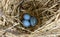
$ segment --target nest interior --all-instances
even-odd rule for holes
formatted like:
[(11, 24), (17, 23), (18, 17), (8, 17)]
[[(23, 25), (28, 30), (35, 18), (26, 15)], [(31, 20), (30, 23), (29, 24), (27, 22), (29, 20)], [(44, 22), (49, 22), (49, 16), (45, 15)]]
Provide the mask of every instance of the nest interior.
[[(41, 10), (42, 4), (39, 1), (29, 1), (29, 2), (25, 2), (22, 4), (22, 6), (19, 6), (21, 10), (21, 12), (20, 12), (20, 20), (22, 20), (23, 19), (23, 16), (26, 13), (30, 14), (31, 16), (35, 16), (37, 19), (38, 20), (38, 23), (36, 24), (36, 26), (27, 28), (24, 27), (26, 29), (30, 30), (30, 31), (33, 31), (39, 28), (40, 27), (44, 26), (42, 25), (42, 20), (43, 20), (42, 11), (44, 11), (43, 9)], [(21, 25), (23, 25), (21, 24)], [(22, 27), (23, 27), (23, 26)]]

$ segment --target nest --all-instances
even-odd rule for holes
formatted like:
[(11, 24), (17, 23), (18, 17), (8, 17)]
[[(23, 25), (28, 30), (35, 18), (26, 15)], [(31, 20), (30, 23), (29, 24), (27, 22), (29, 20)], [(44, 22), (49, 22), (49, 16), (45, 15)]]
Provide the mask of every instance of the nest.
[[(32, 1), (32, 0), (28, 1), (28, 0), (1, 0), (1, 3), (0, 3), (0, 9), (2, 10), (0, 12), (1, 14), (0, 14), (1, 16), (0, 16), (0, 21), (1, 23), (0, 23), (0, 29), (1, 29), (1, 31), (3, 31), (2, 35), (5, 35), (8, 32), (12, 33), (12, 34), (17, 35), (19, 34), (20, 35), (20, 34), (28, 34), (31, 36), (30, 34), (36, 35), (36, 34), (42, 34), (43, 33), (43, 34), (47, 32), (49, 34), (49, 31), (55, 30), (53, 28), (55, 28), (57, 25), (59, 26), (59, 24), (55, 25), (54, 23), (56, 23), (56, 20), (58, 24), (59, 20), (60, 17), (59, 16), (60, 16), (59, 10), (60, 11), (59, 7), (60, 8), (60, 5), (59, 5), (60, 2), (58, 0), (46, 0), (46, 1), (44, 1), (42, 0), (40, 1), (40, 0), (34, 0)], [(23, 23), (20, 21), (23, 20), (23, 15), (26, 13), (30, 14), (32, 16), (36, 17), (38, 19), (38, 23), (36, 24), (36, 26), (33, 27), (26, 28), (23, 26)], [(4, 2), (4, 4), (3, 3)], [(58, 21), (57, 20), (58, 20)], [(34, 34), (33, 33), (34, 33)]]
[[(36, 17), (38, 20), (38, 22), (36, 26), (35, 27), (25, 28), (31, 31), (33, 31), (37, 29), (37, 28), (41, 26), (42, 22), (41, 18), (39, 17), (43, 15), (42, 14), (41, 11), (37, 10), (36, 9), (40, 8), (38, 7), (39, 5), (39, 1), (36, 1), (33, 3), (33, 1), (28, 1), (30, 2), (25, 2), (22, 4), (20, 16), (21, 18), (20, 17), (21, 21), (23, 19), (23, 15), (26, 13), (30, 14), (32, 16)], [(36, 2), (36, 6), (34, 6), (34, 3)], [(41, 5), (40, 4), (40, 6), (41, 6)], [(24, 10), (24, 11), (23, 12), (23, 10)]]

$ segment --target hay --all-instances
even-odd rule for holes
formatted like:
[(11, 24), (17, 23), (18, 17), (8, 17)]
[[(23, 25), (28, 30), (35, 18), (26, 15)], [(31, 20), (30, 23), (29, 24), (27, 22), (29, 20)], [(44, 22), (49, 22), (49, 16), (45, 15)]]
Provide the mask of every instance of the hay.
[[(58, 0), (28, 0), (30, 1), (26, 0), (0, 0), (0, 36), (3, 37), (3, 36), (10, 37), (27, 37), (25, 36), (30, 37), (36, 37), (37, 35), (37, 37), (41, 36), (42, 37), (46, 37), (44, 36), (49, 37), (49, 36), (52, 37), (59, 36), (60, 34), (60, 28), (59, 30), (60, 26), (59, 23), (60, 25), (60, 1)], [(22, 26), (23, 23), (21, 21), (23, 18), (24, 13), (28, 13), (33, 16), (35, 16), (38, 20), (38, 22), (36, 26), (32, 27), (26, 28)]]

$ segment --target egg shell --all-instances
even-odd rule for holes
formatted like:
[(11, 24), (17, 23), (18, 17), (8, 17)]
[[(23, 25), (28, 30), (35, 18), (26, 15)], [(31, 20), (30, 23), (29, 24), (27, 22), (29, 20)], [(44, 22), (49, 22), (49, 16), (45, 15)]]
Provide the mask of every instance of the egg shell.
[(33, 17), (31, 17), (30, 22), (31, 26), (35, 26), (37, 23), (37, 18)]
[(30, 26), (30, 22), (27, 20), (23, 20), (22, 22), (24, 27), (29, 27)]
[(26, 20), (30, 20), (31, 15), (30, 17), (30, 15), (26, 13), (27, 14), (24, 14), (23, 18)]

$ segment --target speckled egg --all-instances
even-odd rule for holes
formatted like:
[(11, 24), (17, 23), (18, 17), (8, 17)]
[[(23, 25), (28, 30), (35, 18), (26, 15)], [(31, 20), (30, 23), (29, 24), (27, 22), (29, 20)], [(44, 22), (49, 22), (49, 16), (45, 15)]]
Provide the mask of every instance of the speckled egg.
[(29, 20), (31, 16), (28, 14), (24, 14), (23, 18), (26, 20)]
[(35, 26), (37, 23), (37, 18), (33, 17), (31, 17), (30, 22), (31, 26)]
[(27, 20), (23, 20), (22, 22), (24, 27), (29, 27), (30, 26), (30, 22)]

